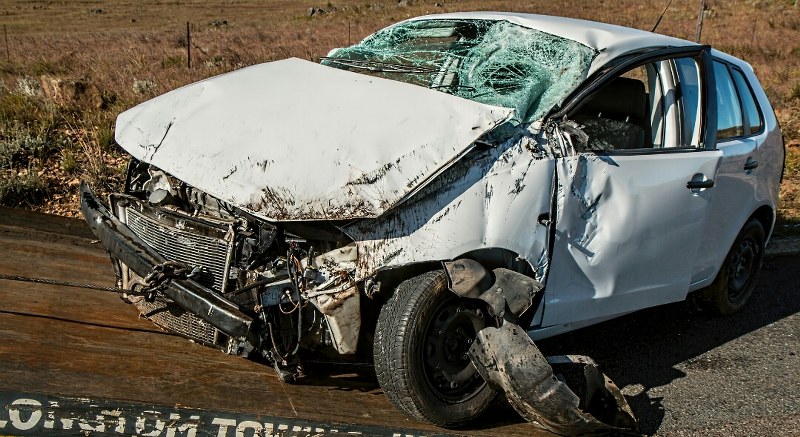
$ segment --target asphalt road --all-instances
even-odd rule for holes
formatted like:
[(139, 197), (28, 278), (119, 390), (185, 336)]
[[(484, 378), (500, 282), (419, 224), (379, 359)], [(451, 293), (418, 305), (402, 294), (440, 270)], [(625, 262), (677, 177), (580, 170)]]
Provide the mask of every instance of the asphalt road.
[[(389, 406), (370, 374), (326, 374), (302, 386), (281, 386), (268, 367), (224, 354), (160, 332), (112, 294), (71, 288), (0, 281), (0, 391), (27, 392), (63, 396), (76, 396), (219, 411), (339, 424), (367, 424), (371, 430), (412, 430), (423, 433), (441, 433), (446, 431), (410, 421)], [(590, 355), (623, 390), (646, 433), (660, 435), (800, 435), (800, 256), (768, 258), (752, 302), (742, 313), (727, 317), (714, 317), (681, 303), (649, 309), (539, 343), (544, 352)], [(21, 274), (111, 286), (111, 267), (82, 222), (0, 208), (0, 274)], [(474, 428), (459, 433), (472, 435), (544, 435), (520, 419), (508, 406), (498, 405)]]
[(800, 435), (800, 256), (783, 256), (766, 259), (758, 287), (747, 307), (736, 315), (724, 317), (705, 314), (686, 302), (653, 308), (541, 342), (540, 347), (549, 353), (576, 353), (592, 356), (623, 391), (646, 433), (659, 435), (780, 436)]

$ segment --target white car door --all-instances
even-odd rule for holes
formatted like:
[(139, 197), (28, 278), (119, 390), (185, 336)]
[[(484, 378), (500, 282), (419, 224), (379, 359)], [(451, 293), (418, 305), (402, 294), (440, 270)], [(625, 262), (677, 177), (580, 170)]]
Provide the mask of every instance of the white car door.
[(695, 75), (680, 84), (676, 66), (682, 61), (661, 58), (647, 62), (605, 82), (599, 90), (581, 103), (570, 114), (588, 136), (586, 143), (576, 145), (576, 155), (560, 159), (557, 170), (558, 185), (551, 267), (546, 285), (545, 303), (541, 327), (568, 328), (639, 309), (684, 299), (687, 293), (723, 153), (706, 147), (703, 125), (704, 89), (702, 82), (704, 58), (701, 54), (694, 57), (681, 57), (694, 65)]
[(700, 246), (698, 259), (692, 277), (692, 290), (709, 284), (715, 279), (717, 271), (728, 253), (735, 238), (757, 206), (757, 174), (765, 168), (758, 169), (760, 158), (757, 148), (758, 140), (765, 135), (764, 122), (751, 90), (739, 68), (718, 60), (713, 60), (717, 108), (716, 133), (716, 148), (722, 152), (723, 158), (717, 178), (717, 186)]

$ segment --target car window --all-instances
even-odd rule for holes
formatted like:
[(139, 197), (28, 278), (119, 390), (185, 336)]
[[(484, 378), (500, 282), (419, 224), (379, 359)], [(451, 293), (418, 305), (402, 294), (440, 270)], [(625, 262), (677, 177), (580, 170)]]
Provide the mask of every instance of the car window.
[(516, 125), (540, 120), (584, 81), (597, 52), (578, 42), (502, 20), (444, 19), (423, 19), (403, 22), (377, 32), (356, 45), (336, 50), (321, 60), (323, 65), (405, 82), (427, 87), (478, 102), (515, 109), (515, 114), (510, 122)]
[(700, 70), (695, 59), (689, 58), (679, 58), (674, 60), (676, 70), (679, 80), (679, 108), (681, 115), (681, 144), (685, 146), (691, 146), (698, 147), (701, 142), (700, 136), (702, 129), (701, 105)]
[(726, 139), (744, 135), (744, 125), (742, 111), (733, 80), (726, 64), (718, 61), (713, 61), (716, 86), (717, 114), (717, 140), (722, 141)]
[(578, 147), (582, 151), (641, 150), (687, 147), (701, 147), (702, 120), (701, 81), (700, 67), (692, 57), (656, 61), (632, 68), (606, 83), (603, 87), (587, 98), (570, 115), (581, 127), (588, 138), (587, 143)]
[(742, 106), (746, 120), (745, 126), (749, 128), (748, 134), (754, 134), (760, 132), (763, 125), (763, 119), (757, 105), (751, 88), (748, 84), (741, 70), (732, 67), (733, 77), (741, 100)]
[(652, 146), (651, 125), (651, 103), (649, 96), (653, 95), (649, 91), (652, 82), (649, 79), (650, 72), (646, 68), (642, 67), (627, 72), (611, 80), (579, 106), (573, 118), (582, 128), (588, 137), (587, 149), (592, 150), (638, 149)]

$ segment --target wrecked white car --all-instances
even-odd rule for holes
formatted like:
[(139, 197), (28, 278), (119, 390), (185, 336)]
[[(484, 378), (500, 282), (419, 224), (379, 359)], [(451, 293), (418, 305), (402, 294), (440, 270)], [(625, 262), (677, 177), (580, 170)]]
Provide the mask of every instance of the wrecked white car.
[[(773, 111), (749, 64), (703, 45), (633, 29), (566, 18), (496, 13), (461, 13), (415, 18), (381, 30), (355, 46), (334, 50), (318, 64), (294, 58), (258, 65), (182, 87), (123, 112), (117, 120), (116, 142), (132, 155), (124, 192), (112, 195), (107, 209), (82, 185), (82, 212), (111, 255), (127, 299), (158, 325), (233, 354), (264, 356), (287, 381), (303, 376), (302, 360), (334, 356), (373, 357), (378, 380), (391, 402), (412, 417), (445, 426), (458, 426), (480, 415), (501, 388), (522, 415), (559, 432), (594, 430), (591, 414), (609, 427), (635, 428), (621, 399), (615, 420), (592, 413), (591, 401), (561, 389), (550, 366), (592, 363), (580, 357), (544, 359), (531, 342), (644, 308), (682, 300), (693, 291), (706, 306), (726, 315), (740, 309), (753, 291), (774, 219), (783, 162), (783, 140)], [(591, 389), (576, 390), (621, 398), (594, 368), (584, 372)]]

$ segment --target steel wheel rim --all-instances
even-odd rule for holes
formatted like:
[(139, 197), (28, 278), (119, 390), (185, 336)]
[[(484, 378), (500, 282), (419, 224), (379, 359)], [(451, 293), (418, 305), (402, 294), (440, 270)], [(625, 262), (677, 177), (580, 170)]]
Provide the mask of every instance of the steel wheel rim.
[(759, 252), (756, 242), (751, 236), (742, 240), (733, 255), (731, 264), (728, 272), (729, 276), (729, 289), (728, 298), (730, 302), (737, 303), (744, 298), (751, 283), (754, 275), (754, 268), (758, 258)]
[(425, 329), (423, 341), (423, 371), (426, 383), (436, 397), (448, 403), (464, 402), (478, 394), (486, 384), (469, 359), (467, 352), (477, 333), (485, 324), (481, 310), (454, 296), (447, 296), (436, 308)]

